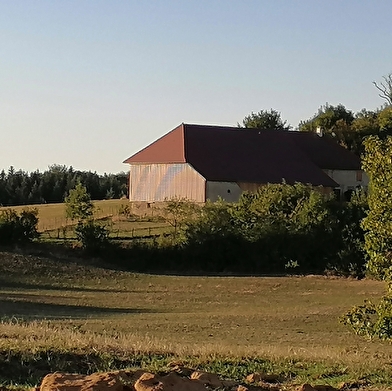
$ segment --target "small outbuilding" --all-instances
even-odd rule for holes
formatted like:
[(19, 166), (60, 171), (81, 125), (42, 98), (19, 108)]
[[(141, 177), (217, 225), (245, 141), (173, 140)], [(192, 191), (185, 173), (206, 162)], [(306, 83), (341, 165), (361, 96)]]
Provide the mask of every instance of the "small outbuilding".
[(359, 157), (342, 147), (332, 140), (314, 133), (293, 131), (247, 129), (234, 127), (195, 125), (183, 123), (145, 148), (123, 161), (130, 164), (129, 197), (130, 201), (161, 202), (175, 197), (188, 199), (196, 202), (215, 201), (220, 197), (227, 201), (237, 201), (243, 191), (254, 191), (266, 183), (284, 183), (292, 184), (299, 182), (321, 188), (326, 193), (334, 191), (338, 194), (342, 195), (353, 190), (359, 186), (367, 186), (368, 180), (362, 170)]

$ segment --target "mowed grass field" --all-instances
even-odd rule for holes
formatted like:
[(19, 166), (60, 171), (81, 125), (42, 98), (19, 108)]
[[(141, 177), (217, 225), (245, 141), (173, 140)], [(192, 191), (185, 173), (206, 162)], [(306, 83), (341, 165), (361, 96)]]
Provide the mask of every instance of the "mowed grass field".
[(290, 366), (290, 373), (302, 372), (290, 381), (298, 382), (305, 381), (336, 384), (338, 380), (356, 380), (366, 377), (372, 384), (391, 385), (392, 346), (386, 343), (367, 341), (350, 333), (337, 319), (353, 305), (361, 304), (365, 298), (377, 298), (383, 293), (384, 285), (380, 282), (369, 280), (334, 279), (321, 276), (293, 277), (199, 277), (137, 274), (84, 263), (80, 260), (47, 258), (0, 251), (0, 352), (13, 352), (96, 352), (128, 358), (137, 353), (149, 358), (164, 354), (173, 355), (182, 362), (197, 357), (196, 364), (236, 378), (240, 375), (230, 365), (235, 361), (245, 374), (251, 367), (241, 368), (246, 357), (261, 360), (276, 363), (278, 372), (282, 365)]
[[(110, 236), (113, 238), (120, 237), (126, 239), (136, 238), (162, 234), (170, 231), (171, 227), (168, 223), (154, 219), (154, 209), (148, 209), (141, 211), (136, 208), (131, 211), (138, 214), (137, 218), (128, 220), (119, 213), (121, 207), (131, 205), (127, 199), (114, 199), (110, 200), (93, 201), (94, 207), (94, 217), (103, 220), (104, 224), (110, 229)], [(24, 206), (4, 207), (0, 207), (0, 211), (9, 208), (16, 210), (18, 212), (26, 208), (36, 208), (38, 211), (38, 230), (41, 234), (42, 239), (57, 239), (72, 238), (74, 237), (72, 226), (75, 223), (66, 218), (65, 207), (64, 203), (56, 204), (43, 204)]]

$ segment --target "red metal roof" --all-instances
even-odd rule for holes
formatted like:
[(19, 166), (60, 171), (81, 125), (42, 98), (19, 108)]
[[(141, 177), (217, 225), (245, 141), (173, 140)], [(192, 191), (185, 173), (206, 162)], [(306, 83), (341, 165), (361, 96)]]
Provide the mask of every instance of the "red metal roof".
[(184, 125), (182, 124), (177, 127), (154, 142), (124, 161), (124, 163), (185, 163), (184, 132)]
[(212, 181), (244, 182), (259, 183), (280, 183), (284, 181), (290, 184), (297, 182), (333, 187), (339, 186), (322, 169), (360, 170), (360, 161), (358, 157), (332, 141), (312, 133), (289, 131), (242, 129), (232, 127), (212, 126), (183, 124), (178, 127), (128, 159), (124, 163), (171, 163), (186, 162), (190, 164), (206, 179)]

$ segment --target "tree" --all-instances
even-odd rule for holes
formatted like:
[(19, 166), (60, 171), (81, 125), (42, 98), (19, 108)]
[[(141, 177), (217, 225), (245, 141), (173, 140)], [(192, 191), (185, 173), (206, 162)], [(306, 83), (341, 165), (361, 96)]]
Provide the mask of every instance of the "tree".
[(287, 124), (287, 121), (283, 121), (281, 117), (281, 113), (275, 110), (271, 109), (272, 110), (262, 110), (257, 113), (252, 112), (247, 116), (243, 119), (242, 124), (244, 125), (237, 124), (239, 128), (246, 128), (265, 129), (286, 130), (290, 130), (291, 126)]
[(196, 204), (185, 198), (175, 197), (169, 200), (168, 200), (163, 211), (166, 221), (174, 228), (173, 236), (176, 241), (177, 235), (179, 230), (183, 227), (185, 223), (190, 221), (194, 216), (197, 211), (197, 207)]
[(307, 131), (316, 132), (317, 128), (321, 128), (322, 132), (335, 137), (339, 136), (336, 133), (346, 125), (351, 125), (354, 119), (352, 111), (346, 109), (344, 105), (340, 104), (336, 106), (330, 105), (328, 103), (324, 106), (321, 106), (318, 111), (313, 117), (306, 121), (301, 121), (299, 125), (299, 131)]
[(368, 255), (369, 260), (367, 264), (367, 269), (369, 273), (378, 278), (383, 279), (389, 278), (392, 265), (392, 163), (391, 159), (392, 153), (392, 137), (388, 136), (383, 140), (375, 136), (371, 136), (365, 140), (365, 154), (363, 160), (363, 167), (370, 178), (368, 199), (369, 207), (369, 211), (366, 217), (363, 221), (362, 226), (365, 231), (365, 249)]
[(392, 107), (386, 107), (386, 108), (380, 111), (378, 115), (378, 119), (380, 131), (383, 134), (387, 135), (391, 135), (392, 133)]
[(388, 75), (384, 76), (383, 77), (383, 81), (379, 83), (378, 83), (374, 81), (373, 83), (376, 88), (380, 91), (379, 95), (381, 98), (386, 100), (388, 106), (392, 106), (392, 73), (391, 71)]
[(109, 245), (109, 230), (104, 226), (95, 221), (93, 217), (94, 206), (91, 200), (90, 194), (87, 191), (86, 187), (79, 183), (78, 183), (75, 188), (70, 190), (69, 195), (65, 198), (66, 206), (66, 216), (77, 221), (75, 228), (75, 233), (78, 240), (81, 244), (83, 249), (88, 253), (95, 254)]
[(365, 300), (364, 304), (353, 308), (343, 315), (342, 322), (348, 326), (357, 334), (372, 338), (376, 337), (380, 339), (392, 340), (392, 159), (392, 136), (386, 136), (383, 140), (375, 136), (371, 136), (364, 141), (365, 153), (363, 161), (363, 166), (370, 178), (368, 199), (369, 209), (367, 216), (363, 219), (362, 226), (365, 231), (365, 249), (368, 255), (367, 269), (370, 274), (377, 278), (386, 280), (387, 284), (386, 292), (377, 303), (370, 300)]
[(301, 121), (299, 125), (299, 131), (316, 132), (319, 130), (327, 137), (334, 139), (337, 143), (354, 152), (355, 153), (360, 154), (362, 140), (359, 134), (353, 130), (352, 125), (354, 120), (354, 116), (353, 112), (347, 109), (344, 105), (340, 104), (336, 106), (326, 104), (325, 106), (321, 106), (316, 114), (307, 121)]
[(81, 221), (86, 220), (92, 217), (93, 213), (94, 206), (92, 202), (89, 194), (85, 186), (80, 183), (78, 183), (75, 188), (70, 190), (69, 195), (65, 198), (66, 208), (66, 216), (73, 220), (77, 220)]

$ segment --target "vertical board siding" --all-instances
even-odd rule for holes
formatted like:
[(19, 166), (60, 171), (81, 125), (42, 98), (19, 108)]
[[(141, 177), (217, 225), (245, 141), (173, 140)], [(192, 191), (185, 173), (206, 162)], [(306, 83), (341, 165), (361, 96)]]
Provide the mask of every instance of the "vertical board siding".
[(130, 201), (142, 201), (155, 202), (164, 201), (176, 197), (183, 197), (196, 202), (205, 202), (205, 181), (203, 177), (192, 168), (189, 164), (182, 163), (176, 164), (134, 164), (130, 165)]

